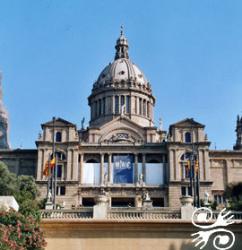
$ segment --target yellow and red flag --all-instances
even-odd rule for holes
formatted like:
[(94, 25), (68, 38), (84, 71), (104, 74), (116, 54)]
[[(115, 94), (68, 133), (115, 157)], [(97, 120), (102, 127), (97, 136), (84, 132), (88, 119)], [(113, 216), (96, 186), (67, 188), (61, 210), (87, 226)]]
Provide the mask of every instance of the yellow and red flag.
[(45, 166), (43, 171), (43, 175), (45, 176), (49, 176), (49, 171), (50, 173), (49, 169), (51, 169), (55, 167), (56, 160), (55, 157), (54, 158), (49, 161), (49, 159), (45, 164)]
[(199, 164), (197, 159), (195, 162), (195, 172), (198, 173), (199, 169)]
[(191, 165), (191, 164), (190, 160), (187, 160), (187, 168), (190, 169)]

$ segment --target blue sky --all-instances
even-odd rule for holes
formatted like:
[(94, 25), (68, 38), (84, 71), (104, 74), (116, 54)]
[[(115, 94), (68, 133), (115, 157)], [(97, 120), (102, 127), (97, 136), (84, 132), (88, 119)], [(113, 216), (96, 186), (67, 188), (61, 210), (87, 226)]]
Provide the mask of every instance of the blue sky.
[(165, 130), (171, 124), (187, 117), (191, 117), (206, 125), (206, 131), (209, 139), (212, 143), (211, 148), (216, 144), (218, 149), (231, 149), (235, 141), (235, 123), (237, 114), (242, 114), (242, 1), (212, 0), (186, 0), (168, 1), (154, 0), (146, 1), (138, 0), (134, 1), (124, 0), (120, 2), (116, 1), (40, 0), (0, 0), (0, 69), (3, 75), (4, 101), (10, 115), (10, 139), (12, 147), (34, 148), (36, 139), (41, 129), (40, 124), (49, 120), (54, 116), (61, 117), (70, 121), (80, 126), (83, 115), (89, 121), (89, 108), (86, 100), (91, 91), (92, 85), (105, 65), (113, 60), (115, 43), (119, 33), (121, 23), (125, 28), (125, 33), (129, 41), (130, 48), (129, 53), (131, 58), (143, 71), (151, 83), (156, 100), (155, 116), (157, 126), (159, 117), (163, 118)]

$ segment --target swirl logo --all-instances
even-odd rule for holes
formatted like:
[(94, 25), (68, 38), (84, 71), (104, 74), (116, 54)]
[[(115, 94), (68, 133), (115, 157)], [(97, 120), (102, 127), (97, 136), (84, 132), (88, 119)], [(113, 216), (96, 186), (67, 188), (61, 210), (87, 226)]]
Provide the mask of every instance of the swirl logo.
[[(225, 212), (226, 208), (220, 211), (216, 220), (213, 224), (208, 225), (204, 225), (204, 223), (210, 223), (213, 218), (213, 213), (211, 209), (204, 207), (196, 209), (193, 213), (192, 218), (192, 224), (196, 227), (202, 229), (202, 230), (190, 235), (195, 238), (191, 242), (196, 242), (195, 247), (198, 247), (200, 244), (200, 249), (202, 249), (206, 246), (211, 235), (216, 235), (213, 240), (213, 245), (215, 249), (221, 250), (225, 250), (229, 249), (233, 246), (235, 241), (235, 237), (234, 233), (229, 230), (223, 228), (234, 223), (233, 219), (232, 221), (233, 215), (231, 215), (231, 211)], [(196, 224), (200, 222), (202, 224)]]

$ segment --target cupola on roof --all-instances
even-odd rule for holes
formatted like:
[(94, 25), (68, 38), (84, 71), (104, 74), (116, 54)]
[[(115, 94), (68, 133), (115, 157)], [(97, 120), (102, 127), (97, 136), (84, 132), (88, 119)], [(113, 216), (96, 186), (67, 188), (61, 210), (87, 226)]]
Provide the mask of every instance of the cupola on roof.
[(94, 88), (97, 88), (102, 87), (111, 83), (120, 82), (130, 82), (134, 83), (138, 85), (144, 85), (149, 88), (149, 83), (144, 74), (129, 58), (128, 49), (129, 48), (128, 41), (124, 34), (123, 29), (121, 26), (121, 30), (119, 38), (117, 39), (115, 48), (116, 50), (114, 61), (105, 67), (104, 69), (100, 74), (97, 80), (94, 85)]

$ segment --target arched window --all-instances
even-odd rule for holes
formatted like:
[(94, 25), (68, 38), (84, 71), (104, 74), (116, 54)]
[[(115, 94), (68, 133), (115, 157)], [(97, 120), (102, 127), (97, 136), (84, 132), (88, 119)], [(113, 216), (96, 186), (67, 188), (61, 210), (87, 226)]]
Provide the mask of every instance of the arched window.
[(55, 141), (57, 142), (61, 142), (62, 140), (62, 134), (59, 130), (57, 133), (56, 131)]
[(190, 132), (186, 132), (185, 135), (185, 143), (191, 143), (191, 133)]

